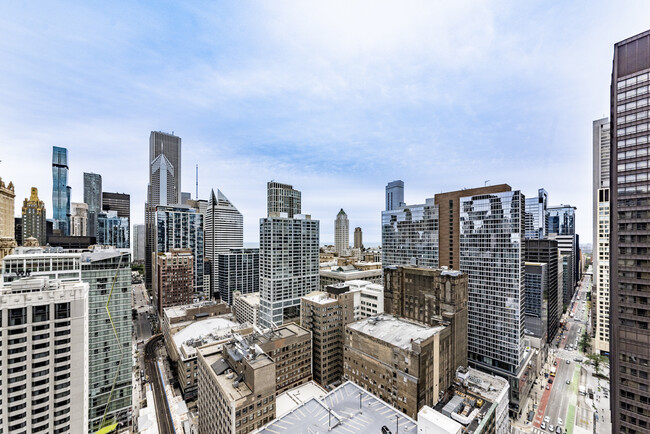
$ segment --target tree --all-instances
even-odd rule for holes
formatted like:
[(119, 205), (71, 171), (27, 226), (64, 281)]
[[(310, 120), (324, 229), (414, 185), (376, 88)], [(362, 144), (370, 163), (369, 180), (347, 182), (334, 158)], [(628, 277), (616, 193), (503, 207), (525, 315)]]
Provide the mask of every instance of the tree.
[(591, 340), (589, 336), (585, 329), (585, 331), (581, 337), (581, 339), (579, 343), (579, 347), (581, 348), (582, 352), (587, 352), (587, 349), (591, 347)]

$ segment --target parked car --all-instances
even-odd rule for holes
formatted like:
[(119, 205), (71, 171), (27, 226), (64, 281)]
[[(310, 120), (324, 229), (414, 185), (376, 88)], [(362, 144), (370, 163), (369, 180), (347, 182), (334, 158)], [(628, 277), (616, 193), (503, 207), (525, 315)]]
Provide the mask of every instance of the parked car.
[(563, 424), (563, 420), (560, 418), (559, 417), (557, 423), (559, 429), (559, 426)]
[(556, 434), (562, 434), (562, 428), (559, 426), (557, 426), (556, 429)]
[(544, 430), (545, 428), (546, 430), (546, 423), (544, 422), (542, 422), (540, 428)]
[(550, 417), (549, 416), (545, 416), (544, 418), (544, 422), (548, 423), (550, 421)]
[(570, 360), (567, 359), (566, 362), (566, 364), (570, 364)]
[(570, 379), (567, 379), (566, 382), (567, 385), (570, 384)]
[(548, 429), (550, 432), (554, 432), (554, 426), (551, 424), (548, 425)]
[(547, 384), (546, 386), (546, 390), (550, 390), (550, 385)]

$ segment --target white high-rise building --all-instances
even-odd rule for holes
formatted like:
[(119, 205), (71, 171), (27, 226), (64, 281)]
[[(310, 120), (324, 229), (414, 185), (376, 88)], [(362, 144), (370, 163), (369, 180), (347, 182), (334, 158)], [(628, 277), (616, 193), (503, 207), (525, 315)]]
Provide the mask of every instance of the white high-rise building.
[(340, 256), (344, 255), (349, 248), (349, 221), (346, 214), (342, 208), (337, 215), (335, 222), (335, 247), (336, 253)]
[(595, 346), (595, 351), (604, 354), (610, 352), (609, 337), (609, 252), (610, 218), (610, 125), (608, 117), (593, 122), (593, 267), (593, 278), (594, 290), (591, 294), (596, 294), (595, 300), (592, 300), (592, 309), (596, 309)]
[(64, 282), (43, 276), (19, 279), (0, 287), (0, 328), (2, 335), (0, 342), (1, 379), (0, 390), (0, 433), (32, 432), (53, 433), (88, 433), (88, 284), (79, 281)]
[(260, 219), (260, 263), (259, 267), (260, 283), (260, 326), (267, 327), (282, 324), (284, 320), (299, 317), (301, 297), (319, 289), (319, 221), (311, 219), (310, 215), (294, 215), (294, 218), (289, 218), (286, 213), (272, 213), (270, 217)]
[(88, 232), (87, 226), (88, 216), (88, 205), (84, 203), (77, 203), (73, 202), (71, 205), (70, 228), (70, 236), (86, 236)]
[(243, 248), (243, 216), (237, 209), (225, 196), (219, 189), (216, 195), (213, 189), (205, 213), (204, 222), (205, 234), (204, 238), (205, 248), (205, 256), (210, 262), (211, 266), (210, 279), (212, 288), (210, 296), (214, 296), (219, 293), (218, 282), (218, 254), (228, 254), (231, 249), (239, 249)]

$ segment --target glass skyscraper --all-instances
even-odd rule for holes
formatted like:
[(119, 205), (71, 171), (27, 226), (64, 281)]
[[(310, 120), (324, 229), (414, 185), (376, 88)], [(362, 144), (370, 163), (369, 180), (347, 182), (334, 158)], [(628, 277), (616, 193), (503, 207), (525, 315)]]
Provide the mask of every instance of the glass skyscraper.
[(517, 374), (524, 355), (525, 293), (524, 270), (524, 196), (518, 191), (501, 192), (460, 198), (460, 269), (469, 276), (469, 302), (468, 345), (470, 361), (513, 374)]
[(69, 236), (69, 224), (71, 200), (70, 196), (71, 192), (68, 186), (68, 166), (67, 149), (61, 147), (53, 146), (52, 170), (53, 176), (53, 189), (52, 193), (54, 229), (60, 230), (62, 235)]
[(125, 217), (119, 217), (116, 211), (108, 211), (106, 212), (100, 212), (97, 219), (96, 242), (99, 245), (104, 245), (127, 249), (130, 248), (130, 233), (129, 218)]
[(548, 220), (549, 216), (547, 212), (548, 193), (543, 189), (539, 189), (537, 197), (526, 198), (526, 205), (525, 224), (526, 230), (525, 235), (526, 239), (543, 239), (547, 237), (548, 233)]
[(234, 301), (233, 296), (233, 292), (238, 291), (242, 294), (247, 294), (255, 292), (259, 292), (259, 249), (245, 249), (232, 249), (227, 253), (221, 253), (217, 254), (218, 284), (220, 299), (232, 306)]
[(88, 206), (88, 220), (87, 229), (88, 227), (87, 235), (95, 238), (97, 229), (97, 221), (98, 213), (102, 211), (102, 179), (101, 175), (93, 173), (88, 173), (84, 172), (83, 176), (84, 194), (84, 201)]
[(434, 203), (434, 199), (427, 199), (425, 204), (412, 205), (404, 206), (382, 212), (382, 263), (383, 267), (394, 265), (416, 265), (420, 267), (437, 268), (439, 264), (438, 252), (439, 228), (439, 220), (438, 207)]
[(197, 294), (204, 294), (203, 280), (204, 272), (204, 215), (187, 206), (157, 206), (155, 215), (156, 227), (156, 247), (155, 252), (170, 252), (172, 248), (175, 249), (187, 248), (191, 249), (194, 257), (194, 292)]
[(569, 205), (561, 205), (548, 208), (548, 233), (552, 233), (558, 235), (575, 235), (575, 213), (576, 207)]

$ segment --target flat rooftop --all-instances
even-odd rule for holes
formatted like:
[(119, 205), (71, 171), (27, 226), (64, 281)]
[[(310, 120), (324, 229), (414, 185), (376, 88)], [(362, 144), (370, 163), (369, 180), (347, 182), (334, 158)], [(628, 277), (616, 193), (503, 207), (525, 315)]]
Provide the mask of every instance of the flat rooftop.
[(260, 303), (260, 294), (259, 292), (255, 292), (253, 293), (243, 294), (238, 296), (237, 299), (240, 299), (244, 301), (248, 304), (251, 305), (259, 305)]
[(280, 417), (288, 413), (313, 398), (320, 399), (324, 397), (328, 392), (312, 380), (308, 382), (279, 394), (276, 398), (276, 416)]
[(417, 422), (352, 382), (348, 381), (320, 399), (311, 398), (285, 415), (279, 417), (262, 428), (257, 432), (270, 434), (287, 433), (324, 433), (328, 432), (349, 434), (354, 433), (381, 433), (383, 425), (390, 429), (392, 433), (417, 434)]
[(179, 354), (185, 358), (196, 356), (196, 349), (200, 346), (221, 340), (226, 339), (232, 335), (232, 330), (241, 328), (241, 325), (237, 323), (224, 318), (215, 317), (200, 321), (194, 321), (186, 327), (175, 333), (172, 336), (174, 343), (178, 350)]
[(210, 306), (214, 306), (220, 303), (216, 301), (206, 301), (185, 305), (175, 306), (164, 308), (163, 311), (164, 315), (171, 319), (182, 318), (188, 315), (188, 311), (194, 309), (204, 308)]
[[(216, 377), (216, 381), (227, 395), (231, 401), (237, 401), (245, 398), (253, 393), (246, 383), (237, 374), (232, 372), (228, 373), (230, 369), (229, 365), (223, 357), (220, 351), (209, 354), (203, 354), (207, 363), (211, 368)], [(255, 359), (251, 360), (251, 364), (256, 369), (274, 363), (268, 355), (263, 353), (257, 355)]]
[(405, 349), (410, 349), (413, 342), (419, 343), (444, 330), (445, 326), (439, 326), (431, 327), (400, 319), (388, 314), (381, 314), (374, 317), (370, 317), (347, 325), (348, 328), (373, 337), (389, 344)]
[(327, 304), (332, 303), (337, 301), (333, 298), (329, 297), (326, 292), (319, 292), (315, 293), (312, 293), (302, 297), (304, 299), (315, 303), (322, 304)]

